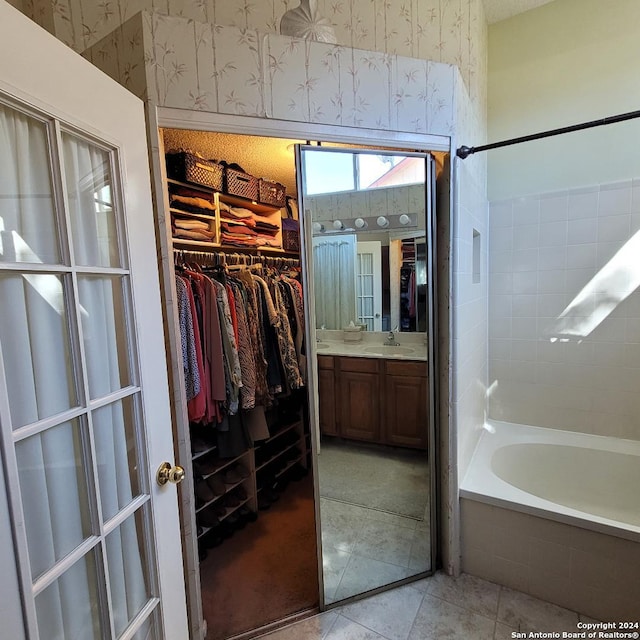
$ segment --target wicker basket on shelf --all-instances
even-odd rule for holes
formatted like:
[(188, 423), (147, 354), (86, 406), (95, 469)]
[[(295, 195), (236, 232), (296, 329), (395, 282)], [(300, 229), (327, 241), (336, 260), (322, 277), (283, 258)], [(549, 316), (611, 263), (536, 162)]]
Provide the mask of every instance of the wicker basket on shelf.
[(259, 181), (259, 190), (258, 201), (261, 203), (275, 206), (281, 208), (285, 206), (286, 202), (286, 187), (280, 183), (261, 178)]
[(225, 172), (225, 191), (227, 194), (241, 197), (254, 201), (258, 201), (258, 179), (250, 174), (234, 169), (230, 167), (226, 167)]
[(221, 191), (223, 187), (223, 183), (224, 167), (216, 162), (202, 158), (187, 152), (166, 153), (166, 164), (168, 177), (176, 180), (209, 187), (215, 190)]

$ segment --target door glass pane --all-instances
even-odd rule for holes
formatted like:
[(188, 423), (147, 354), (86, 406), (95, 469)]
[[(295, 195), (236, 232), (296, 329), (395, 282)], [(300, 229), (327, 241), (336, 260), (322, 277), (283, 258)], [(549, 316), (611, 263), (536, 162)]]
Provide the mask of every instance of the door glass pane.
[(149, 578), (144, 543), (144, 520), (142, 508), (120, 526), (108, 535), (106, 539), (107, 558), (113, 610), (116, 634), (120, 635), (133, 619), (140, 611), (150, 598)]
[(46, 128), (44, 124), (32, 118), (0, 104), (0, 202), (0, 262), (60, 263), (60, 255), (49, 162), (49, 154)]
[(63, 133), (63, 154), (75, 260), (77, 264), (110, 267), (120, 266), (116, 220), (113, 203), (112, 180), (109, 153), (82, 139), (68, 133)]
[(373, 276), (369, 275), (363, 277), (363, 294), (369, 296), (373, 296)]
[(13, 427), (17, 428), (51, 416), (75, 406), (77, 399), (73, 380), (71, 355), (67, 327), (69, 321), (65, 303), (66, 278), (51, 274), (26, 274), (0, 275), (0, 340)]
[(107, 520), (117, 514), (119, 510), (129, 504), (134, 497), (140, 494), (140, 488), (137, 469), (135, 428), (137, 423), (134, 402), (130, 397), (99, 409), (93, 412), (94, 439), (95, 443), (103, 518)]
[(90, 552), (35, 598), (39, 632), (41, 640), (66, 640), (70, 639), (85, 640), (98, 640), (104, 637), (101, 627), (98, 605), (97, 571), (94, 552)]
[(90, 397), (93, 399), (117, 390), (131, 383), (130, 366), (130, 357), (127, 340), (127, 330), (125, 317), (125, 301), (122, 278), (118, 277), (105, 277), (83, 276), (78, 278), (78, 282), (84, 344), (89, 383)]
[(146, 620), (138, 631), (133, 635), (132, 640), (155, 640), (159, 637), (156, 631), (157, 627), (155, 615)]
[(79, 421), (75, 420), (60, 425), (16, 443), (16, 452), (32, 576), (36, 578), (79, 545), (91, 532), (88, 495), (82, 459), (82, 446)]

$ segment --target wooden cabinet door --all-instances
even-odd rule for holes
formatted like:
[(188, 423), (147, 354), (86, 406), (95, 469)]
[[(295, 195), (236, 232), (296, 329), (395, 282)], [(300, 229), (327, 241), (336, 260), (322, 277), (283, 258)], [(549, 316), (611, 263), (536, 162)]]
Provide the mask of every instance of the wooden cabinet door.
[(345, 438), (376, 442), (380, 441), (380, 391), (379, 376), (378, 372), (346, 371), (340, 371), (339, 385), (340, 401), (340, 435)]
[(428, 423), (428, 389), (426, 376), (412, 375), (399, 375), (387, 372), (385, 379), (386, 401), (386, 415), (384, 439), (387, 444), (416, 448), (425, 449), (427, 445)]
[(339, 435), (336, 422), (335, 382), (335, 377), (333, 369), (318, 369), (318, 376), (319, 406), (319, 419), (320, 431), (322, 435), (336, 436)]

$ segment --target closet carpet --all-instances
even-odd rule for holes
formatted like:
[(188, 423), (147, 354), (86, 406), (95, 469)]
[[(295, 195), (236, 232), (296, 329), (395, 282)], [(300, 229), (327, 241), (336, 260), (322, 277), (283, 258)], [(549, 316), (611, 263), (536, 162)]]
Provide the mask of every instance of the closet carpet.
[(310, 474), (302, 480), (290, 483), (276, 502), (268, 510), (260, 511), (256, 521), (247, 525), (221, 544), (209, 550), (207, 558), (200, 564), (203, 610), (208, 627), (207, 640), (216, 640), (239, 634), (267, 623), (319, 605), (319, 594), (312, 478)]
[(329, 440), (325, 438), (322, 442), (318, 460), (320, 493), (321, 497), (411, 518), (422, 520), (429, 500), (429, 479), (428, 466), (425, 452)]

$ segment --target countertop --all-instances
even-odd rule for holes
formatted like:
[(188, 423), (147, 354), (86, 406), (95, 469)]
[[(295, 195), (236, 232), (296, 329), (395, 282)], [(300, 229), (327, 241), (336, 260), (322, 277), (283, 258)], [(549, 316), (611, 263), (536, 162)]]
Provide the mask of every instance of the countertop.
[(384, 344), (388, 333), (364, 332), (361, 342), (352, 342), (336, 339), (334, 335), (329, 336), (326, 334), (342, 334), (338, 331), (318, 331), (318, 340), (315, 346), (318, 356), (325, 355), (372, 358), (427, 361), (427, 352), (426, 337), (422, 334), (395, 333), (395, 342), (400, 343), (396, 346), (389, 346)]

